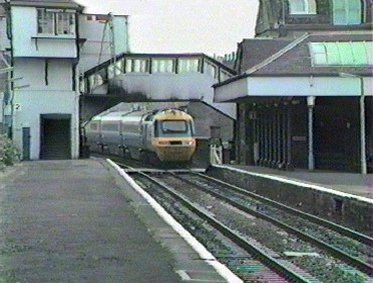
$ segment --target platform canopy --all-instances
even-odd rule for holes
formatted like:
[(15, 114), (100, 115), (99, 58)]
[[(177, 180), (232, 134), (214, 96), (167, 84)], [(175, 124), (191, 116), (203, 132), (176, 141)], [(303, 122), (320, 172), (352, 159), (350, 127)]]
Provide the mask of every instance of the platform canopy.
[(304, 77), (300, 76), (287, 77), (279, 76), (241, 76), (234, 80), (230, 80), (224, 83), (220, 84), (214, 86), (214, 98), (215, 102), (231, 102), (251, 96), (257, 96), (261, 97), (270, 96), (286, 97), (303, 96), (361, 96), (362, 94), (366, 96), (373, 96), (373, 77), (360, 77), (342, 73), (335, 76), (324, 76), (320, 77), (308, 76)]
[(372, 33), (367, 31), (350, 33), (342, 32), (317, 32), (307, 33), (295, 39), (270, 39), (264, 38), (246, 39), (238, 45), (238, 60), (236, 64), (240, 75), (214, 85), (214, 102), (230, 102), (250, 96), (276, 96), (280, 97), (295, 96), (373, 96), (373, 52)]

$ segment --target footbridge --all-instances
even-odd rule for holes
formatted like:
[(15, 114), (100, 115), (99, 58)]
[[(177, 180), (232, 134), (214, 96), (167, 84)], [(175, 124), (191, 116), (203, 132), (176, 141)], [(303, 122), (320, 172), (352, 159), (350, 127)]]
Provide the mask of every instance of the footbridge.
[(174, 54), (145, 54), (123, 53), (85, 72), (80, 80), (81, 99), (80, 103), (81, 109), (81, 121), (85, 121), (97, 114), (121, 102), (158, 102), (191, 101), (201, 101), (208, 104), (232, 118), (235, 114), (235, 104), (214, 103), (212, 85), (230, 78), (235, 75), (234, 71), (220, 62), (202, 53)]

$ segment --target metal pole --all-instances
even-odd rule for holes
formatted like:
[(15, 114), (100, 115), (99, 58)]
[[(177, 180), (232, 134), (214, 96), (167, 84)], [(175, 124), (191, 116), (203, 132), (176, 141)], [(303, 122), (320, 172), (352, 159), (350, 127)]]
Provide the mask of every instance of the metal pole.
[(264, 158), (261, 165), (264, 166), (265, 166), (268, 159), (268, 115), (266, 109), (264, 110), (263, 119), (263, 129), (264, 147), (264, 155), (263, 153)]
[(259, 140), (258, 139), (259, 145), (259, 160), (257, 165), (262, 165), (262, 163), (264, 156), (264, 146), (263, 123), (263, 115), (261, 110), (258, 114), (259, 124), (258, 134)]
[(360, 145), (361, 153), (361, 174), (367, 174), (367, 168), (366, 149), (366, 142), (365, 138), (366, 134), (365, 125), (365, 103), (364, 86), (364, 82), (362, 77), (360, 77), (360, 86), (361, 90), (360, 101), (360, 133), (361, 147)]
[(309, 96), (308, 98), (307, 96), (308, 116), (308, 150), (308, 169), (310, 170), (314, 170), (314, 160), (313, 141), (313, 112), (315, 100), (315, 97), (313, 96)]
[(282, 158), (282, 131), (281, 114), (281, 108), (278, 109), (277, 118), (277, 135), (278, 145), (277, 149), (278, 153), (276, 166), (278, 167), (276, 168), (281, 168)]
[(287, 161), (287, 109), (288, 111), (287, 107), (283, 110), (282, 117), (282, 162), (281, 167), (284, 169), (286, 165)]
[(292, 142), (292, 119), (292, 109), (290, 104), (287, 110), (287, 130), (286, 128), (287, 134), (287, 161), (286, 166), (289, 170), (292, 166), (292, 146), (291, 148)]

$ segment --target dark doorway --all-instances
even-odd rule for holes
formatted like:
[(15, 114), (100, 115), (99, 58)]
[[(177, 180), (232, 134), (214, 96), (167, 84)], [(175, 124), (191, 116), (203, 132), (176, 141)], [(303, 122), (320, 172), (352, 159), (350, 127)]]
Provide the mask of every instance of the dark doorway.
[(346, 98), (328, 97), (317, 98), (317, 103), (315, 109), (315, 116), (314, 120), (315, 130), (315, 165), (316, 169), (329, 170), (340, 170), (354, 172), (359, 170), (359, 130), (360, 126), (359, 119), (359, 105), (358, 98), (350, 97)]
[(63, 159), (71, 159), (71, 115), (67, 114), (42, 114), (41, 117), (41, 138), (40, 155), (40, 159), (50, 160)]
[(30, 128), (28, 127), (23, 127), (22, 130), (22, 159), (25, 160), (30, 160), (30, 137), (31, 139), (30, 132)]

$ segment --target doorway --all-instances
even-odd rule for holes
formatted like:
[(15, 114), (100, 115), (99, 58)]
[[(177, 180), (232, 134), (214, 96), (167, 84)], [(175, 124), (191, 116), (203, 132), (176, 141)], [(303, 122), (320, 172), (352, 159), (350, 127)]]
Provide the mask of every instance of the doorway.
[(42, 114), (40, 121), (40, 132), (41, 136), (40, 143), (40, 159), (49, 160), (67, 159), (71, 159), (71, 114)]
[(353, 172), (358, 170), (359, 166), (359, 130), (360, 126), (359, 119), (359, 105), (358, 100), (352, 97), (348, 98), (340, 98), (326, 97), (317, 99), (317, 104), (315, 108), (314, 127), (315, 139), (314, 143), (315, 153), (315, 165), (316, 169), (329, 170), (340, 170)]
[(22, 160), (26, 160), (26, 161), (30, 160), (30, 137), (31, 139), (30, 132), (30, 127), (23, 127), (22, 130)]

